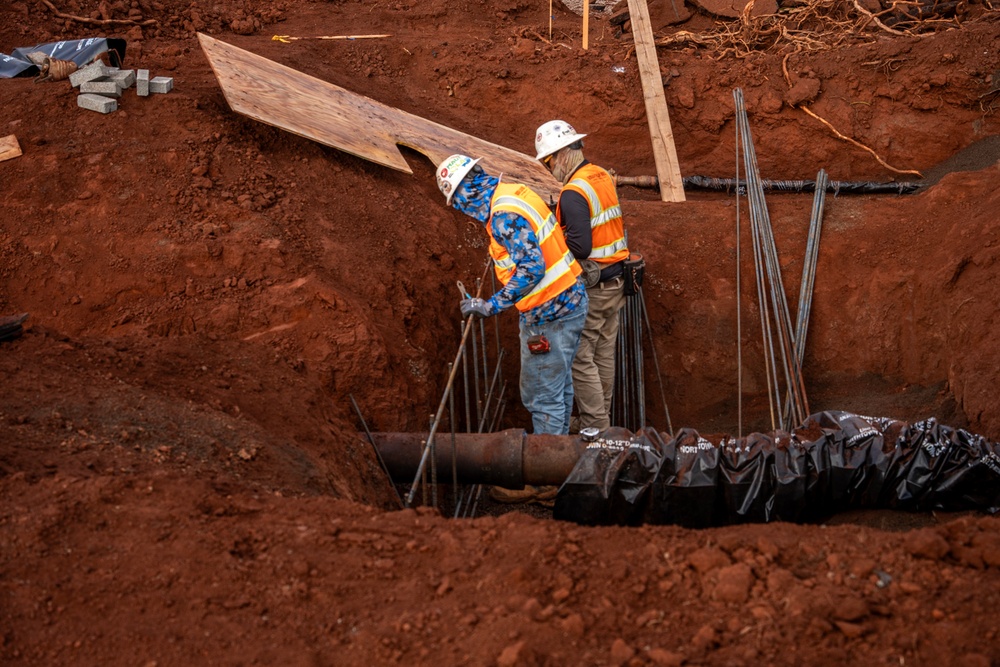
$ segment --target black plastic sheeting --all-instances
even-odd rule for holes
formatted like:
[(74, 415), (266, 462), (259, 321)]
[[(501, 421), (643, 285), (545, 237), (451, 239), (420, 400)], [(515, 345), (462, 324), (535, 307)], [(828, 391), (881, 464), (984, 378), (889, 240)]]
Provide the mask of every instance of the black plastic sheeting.
[(121, 67), (125, 56), (126, 40), (117, 38), (94, 37), (85, 39), (67, 40), (42, 44), (31, 47), (18, 47), (9, 55), (0, 53), (0, 78), (10, 78), (37, 75), (39, 70), (27, 57), (29, 53), (40, 51), (55, 59), (71, 61), (82, 67), (88, 64), (101, 54), (108, 52), (111, 66)]
[(1000, 445), (965, 430), (942, 425), (932, 418), (912, 424), (892, 419), (867, 417), (845, 412), (829, 411), (813, 414), (795, 432), (755, 433), (740, 439), (726, 438), (716, 446), (691, 429), (682, 429), (667, 442), (652, 428), (633, 433), (621, 428), (610, 428), (587, 448), (560, 489), (554, 507), (554, 518), (589, 525), (674, 524), (692, 528), (777, 521), (804, 523), (823, 520), (838, 512), (854, 509), (888, 509), (912, 511), (1000, 511)]

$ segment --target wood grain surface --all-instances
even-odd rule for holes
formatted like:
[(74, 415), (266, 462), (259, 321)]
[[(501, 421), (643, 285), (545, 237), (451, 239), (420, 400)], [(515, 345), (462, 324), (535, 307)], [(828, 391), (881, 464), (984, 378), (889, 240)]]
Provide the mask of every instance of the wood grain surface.
[[(561, 184), (533, 157), (478, 138), (383, 104), (200, 33), (200, 43), (230, 106), (236, 112), (323, 144), (400, 171), (413, 173), (396, 145), (407, 146), (427, 157), (435, 166), (452, 154), (459, 153), (482, 159), (481, 164), (488, 173), (503, 176), (503, 181), (527, 184), (549, 202), (558, 196)], [(533, 128), (525, 128), (529, 137)]]
[(4, 137), (0, 138), (0, 161), (2, 161), (18, 157), (22, 154), (19, 144), (15, 135), (11, 134)]
[(682, 179), (667, 108), (648, 8), (645, 0), (628, 0), (628, 4), (647, 114), (660, 189), (661, 200), (669, 202), (685, 202)]

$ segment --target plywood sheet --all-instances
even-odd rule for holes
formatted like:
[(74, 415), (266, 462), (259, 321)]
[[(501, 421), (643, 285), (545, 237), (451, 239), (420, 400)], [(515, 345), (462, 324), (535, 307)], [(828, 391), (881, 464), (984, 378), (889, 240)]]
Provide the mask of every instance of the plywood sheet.
[(4, 137), (0, 138), (0, 161), (4, 161), (10, 159), (23, 155), (15, 135), (11, 134)]
[(200, 33), (199, 40), (231, 108), (238, 113), (385, 166), (408, 173), (412, 172), (396, 145), (404, 145), (417, 151), (429, 159), (435, 166), (451, 154), (460, 153), (483, 159), (482, 164), (493, 175), (504, 173), (504, 181), (526, 183), (547, 200), (557, 198), (561, 185), (534, 157), (489, 142), (378, 102)]

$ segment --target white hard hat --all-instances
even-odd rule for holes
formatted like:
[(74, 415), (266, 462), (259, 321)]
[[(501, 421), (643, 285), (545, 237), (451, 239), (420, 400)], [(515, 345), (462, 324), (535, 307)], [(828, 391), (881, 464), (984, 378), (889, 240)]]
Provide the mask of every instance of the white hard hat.
[(446, 196), (446, 203), (450, 205), (454, 193), (458, 186), (465, 177), (480, 160), (459, 154), (454, 154), (447, 158), (438, 165), (436, 175), (437, 184), (442, 193)]
[(561, 120), (552, 120), (540, 126), (536, 132), (535, 145), (537, 154), (536, 159), (540, 160), (549, 155), (584, 138), (586, 134), (578, 134), (571, 125)]

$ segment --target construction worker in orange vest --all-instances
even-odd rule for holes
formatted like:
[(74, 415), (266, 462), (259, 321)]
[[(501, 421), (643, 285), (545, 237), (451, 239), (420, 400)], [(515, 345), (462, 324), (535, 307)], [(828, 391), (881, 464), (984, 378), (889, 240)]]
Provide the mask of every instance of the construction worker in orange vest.
[(592, 428), (603, 430), (610, 427), (610, 411), (615, 373), (615, 354), (619, 323), (619, 312), (624, 303), (624, 261), (630, 256), (626, 244), (621, 210), (613, 179), (607, 171), (587, 161), (582, 152), (584, 136), (563, 120), (553, 120), (539, 126), (535, 138), (536, 157), (563, 185), (556, 210), (556, 216), (570, 250), (583, 267), (589, 302), (588, 314), (573, 367), (574, 392), (579, 415), (579, 429)]
[(467, 298), (460, 301), (462, 316), (490, 317), (515, 305), (519, 312), (521, 373), (520, 391), (523, 405), (531, 413), (534, 433), (567, 434), (573, 402), (573, 364), (588, 308), (587, 292), (580, 277), (581, 269), (566, 245), (562, 232), (544, 201), (526, 185), (502, 182), (482, 169), (478, 161), (464, 155), (452, 155), (437, 166), (437, 183), (448, 204), (482, 223), (490, 238), (489, 252), (502, 288), (488, 299)]

